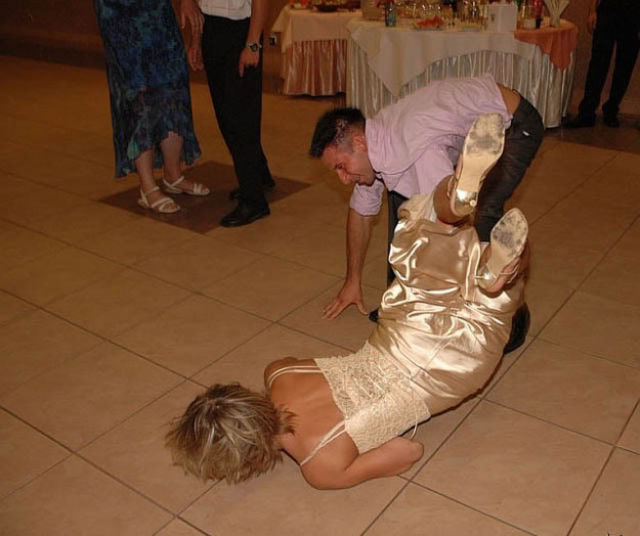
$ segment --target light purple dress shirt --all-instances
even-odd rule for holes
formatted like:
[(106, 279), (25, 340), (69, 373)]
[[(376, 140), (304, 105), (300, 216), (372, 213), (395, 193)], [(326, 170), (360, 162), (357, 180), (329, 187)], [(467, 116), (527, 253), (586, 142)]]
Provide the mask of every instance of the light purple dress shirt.
[(511, 119), (498, 86), (490, 73), (477, 78), (449, 79), (434, 82), (383, 109), (373, 118), (366, 121), (365, 132), (369, 158), (378, 178), (371, 186), (355, 185), (349, 205), (358, 213), (365, 216), (374, 215), (379, 212), (385, 187), (408, 198), (419, 193), (426, 194), (431, 193), (443, 178), (452, 174), (467, 133), (478, 114), (498, 112), (503, 116), (506, 129), (510, 126)]

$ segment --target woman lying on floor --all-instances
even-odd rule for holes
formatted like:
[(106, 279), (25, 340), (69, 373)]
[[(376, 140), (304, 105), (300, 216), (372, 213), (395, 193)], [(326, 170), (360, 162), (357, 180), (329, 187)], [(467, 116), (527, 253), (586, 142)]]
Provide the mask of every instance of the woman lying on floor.
[(502, 153), (504, 130), (499, 114), (479, 116), (468, 135), (455, 176), (445, 178), (433, 194), (413, 197), (401, 207), (390, 256), (397, 278), (383, 295), (378, 325), (361, 350), (348, 356), (317, 359), (284, 358), (268, 365), (265, 371), (266, 394), (255, 393), (237, 384), (215, 385), (192, 401), (184, 415), (175, 422), (166, 439), (175, 462), (201, 478), (239, 482), (272, 469), (284, 450), (299, 463), (303, 477), (314, 487), (324, 489), (347, 488), (374, 478), (397, 475), (409, 469), (424, 454), (421, 442), (397, 436), (432, 416), (454, 406), (483, 387), (497, 366), (510, 331), (512, 315), (521, 303), (523, 286), (518, 267), (527, 236), (527, 222), (517, 208), (506, 213), (491, 232), (491, 243), (480, 243), (473, 227), (467, 224), (483, 179)]

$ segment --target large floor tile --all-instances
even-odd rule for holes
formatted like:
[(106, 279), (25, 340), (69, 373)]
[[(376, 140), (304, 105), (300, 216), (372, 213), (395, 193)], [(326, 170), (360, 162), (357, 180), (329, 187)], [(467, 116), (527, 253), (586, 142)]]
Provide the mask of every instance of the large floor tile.
[(191, 376), (239, 345), (247, 341), (268, 326), (269, 322), (202, 296), (192, 296), (186, 300), (165, 309), (153, 318), (119, 335), (115, 336), (114, 340), (133, 351), (150, 359), (185, 376)]
[(388, 536), (392, 535), (413, 536), (423, 536), (428, 533), (440, 536), (458, 536), (462, 535), (485, 536), (525, 536), (526, 533), (491, 517), (415, 485), (410, 484), (391, 504), (376, 521), (372, 527), (366, 532), (367, 536)]
[(100, 339), (73, 325), (52, 315), (39, 310), (19, 317), (0, 327), (0, 393), (3, 394), (45, 371), (100, 344)]
[[(375, 325), (353, 305), (344, 310), (340, 316), (333, 320), (329, 320), (322, 317), (323, 309), (332, 302), (342, 286), (341, 282), (281, 320), (280, 323), (326, 341), (348, 348), (354, 351), (360, 348), (367, 339)], [(363, 287), (365, 305), (371, 310), (379, 306), (383, 290)]]
[(343, 536), (360, 535), (406, 482), (398, 477), (374, 480), (352, 489), (328, 492), (312, 489), (302, 477), (297, 465), (287, 458), (284, 464), (277, 466), (273, 472), (241, 484), (229, 486), (221, 482), (181, 514), (182, 518), (208, 533), (229, 536), (254, 536), (257, 530), (263, 534), (303, 534), (308, 536), (334, 534)]
[(235, 305), (246, 311), (275, 321), (288, 314), (318, 295), (337, 282), (337, 278), (292, 262), (288, 262), (274, 257), (265, 257), (204, 289), (204, 293), (226, 303)]
[(130, 222), (138, 217), (132, 213), (96, 202), (91, 202), (80, 205), (62, 213), (36, 220), (30, 224), (31, 228), (36, 229), (48, 235), (72, 244), (77, 244), (97, 235), (101, 235), (111, 230)]
[(202, 536), (202, 532), (193, 528), (184, 522), (180, 520), (174, 520), (155, 535), (157, 536)]
[(113, 345), (105, 343), (75, 359), (69, 361), (27, 382), (1, 399), (3, 406), (44, 432), (72, 449), (77, 449), (120, 422), (134, 412), (169, 390), (180, 382), (179, 377)]
[(13, 293), (35, 304), (42, 305), (81, 289), (96, 281), (122, 270), (122, 266), (78, 249), (71, 247), (62, 249), (29, 262), (0, 274), (0, 286)]
[(2, 255), (0, 255), (0, 270), (6, 270), (18, 266), (24, 263), (63, 248), (65, 244), (47, 237), (41, 234), (19, 227), (12, 225), (8, 225), (0, 234), (0, 247), (2, 247)]
[(17, 317), (29, 312), (34, 311), (34, 307), (22, 300), (4, 292), (0, 291), (0, 325), (8, 322)]
[(4, 411), (0, 410), (0, 457), (3, 461), (0, 465), (0, 498), (24, 485), (69, 455), (68, 451), (48, 438), (21, 421)]
[(618, 443), (622, 447), (633, 451), (636, 453), (640, 454), (640, 406), (636, 406), (636, 408), (623, 433)]
[(525, 300), (530, 310), (531, 320), (529, 334), (533, 336), (538, 335), (541, 331), (563, 306), (573, 292), (572, 288), (559, 284), (535, 279), (527, 280), (525, 288)]
[(213, 283), (234, 274), (243, 268), (262, 257), (258, 254), (226, 243), (210, 237), (197, 236), (187, 242), (179, 244), (154, 256), (137, 263), (136, 268), (159, 278), (193, 290), (200, 290)]
[(416, 477), (415, 481), (435, 491), (487, 514), (541, 536), (566, 534), (598, 476), (611, 448), (607, 445), (487, 402), (482, 402)]
[(42, 188), (35, 192), (25, 195), (16, 197), (11, 203), (4, 207), (3, 213), (3, 217), (21, 225), (31, 226), (32, 222), (51, 216), (64, 213), (83, 205), (88, 204), (86, 200), (78, 196), (71, 194), (52, 188)]
[(640, 304), (640, 282), (637, 276), (640, 271), (640, 256), (613, 254), (608, 255), (595, 269), (581, 286), (580, 290), (599, 297), (613, 300), (631, 305)]
[(612, 443), (617, 440), (640, 395), (640, 372), (625, 366), (542, 341), (535, 341), (489, 394), (488, 399), (581, 433)]
[(125, 269), (114, 276), (95, 283), (77, 292), (48, 304), (47, 308), (65, 318), (94, 332), (107, 337), (111, 337), (128, 329), (145, 320), (159, 314), (166, 308), (189, 296), (189, 292), (136, 271)]
[(557, 344), (570, 347), (634, 367), (640, 367), (640, 355), (637, 350), (640, 345), (640, 332), (637, 327), (640, 323), (640, 307), (602, 298), (583, 292), (577, 292), (553, 319), (540, 335), (544, 339)]
[(638, 491), (640, 487), (640, 455), (616, 449), (613, 454), (572, 531), (569, 536), (588, 536), (600, 534), (607, 535), (631, 535), (640, 533), (640, 518), (638, 514)]
[(200, 386), (185, 382), (129, 419), (81, 450), (80, 454), (88, 459), (105, 471), (157, 503), (174, 512), (179, 512), (205, 492), (210, 486), (191, 476), (187, 476), (182, 469), (172, 464), (170, 452), (164, 447), (164, 437), (172, 420), (180, 416), (194, 397), (201, 391)]
[(2, 534), (8, 536), (68, 536), (72, 534), (90, 536), (135, 536), (152, 535), (171, 519), (170, 515), (139, 495), (74, 456), (65, 461), (17, 492), (0, 502), (0, 517), (2, 521)]
[(194, 237), (193, 233), (170, 225), (157, 222), (149, 218), (136, 218), (105, 233), (91, 236), (79, 242), (78, 246), (120, 263), (131, 265), (155, 255)]
[(306, 358), (318, 358), (342, 355), (350, 353), (346, 350), (276, 324), (274, 324), (247, 342), (226, 355), (193, 377), (195, 381), (207, 386), (217, 383), (224, 383), (237, 381), (249, 388), (260, 391), (264, 388), (263, 373), (266, 366), (273, 361), (287, 357)]

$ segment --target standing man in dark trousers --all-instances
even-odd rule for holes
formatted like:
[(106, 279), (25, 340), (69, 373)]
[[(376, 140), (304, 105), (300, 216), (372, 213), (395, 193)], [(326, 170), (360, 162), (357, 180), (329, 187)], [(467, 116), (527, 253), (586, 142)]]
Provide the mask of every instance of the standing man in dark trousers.
[(586, 80), (584, 97), (579, 107), (579, 114), (564, 125), (570, 128), (590, 127), (595, 125), (596, 111), (600, 103), (601, 94), (606, 80), (614, 47), (616, 48), (616, 57), (609, 98), (602, 106), (604, 125), (615, 128), (619, 127), (618, 111), (620, 103), (625, 93), (631, 78), (640, 46), (640, 0), (592, 0), (587, 23), (588, 30), (593, 33), (592, 52)]
[[(267, 13), (267, 0), (181, 0), (180, 18), (183, 28), (187, 22), (191, 25), (192, 43), (188, 55), (191, 66), (195, 69), (205, 67), (212, 100), (219, 127), (233, 160), (239, 188), (231, 192), (231, 198), (239, 202), (234, 210), (222, 218), (220, 225), (230, 227), (245, 225), (268, 215), (270, 211), (264, 193), (264, 189), (272, 189), (274, 185), (261, 144), (262, 78), (262, 36)], [(197, 46), (201, 39), (201, 49)]]

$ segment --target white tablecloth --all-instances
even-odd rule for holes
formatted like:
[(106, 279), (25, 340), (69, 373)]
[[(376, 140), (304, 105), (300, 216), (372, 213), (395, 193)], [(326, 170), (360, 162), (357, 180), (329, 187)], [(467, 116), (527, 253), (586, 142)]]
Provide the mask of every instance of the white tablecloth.
[(511, 33), (436, 31), (415, 31), (403, 20), (404, 25), (388, 29), (379, 21), (352, 20), (347, 27), (350, 32), (347, 63), (347, 105), (361, 108), (365, 116), (373, 116), (378, 110), (434, 80), (450, 77), (466, 77), (491, 72), (498, 83), (517, 90), (538, 109), (547, 128), (559, 126), (569, 104), (574, 68), (573, 55), (569, 69), (560, 69), (552, 64), (549, 57), (536, 45), (517, 40)]
[(348, 34), (347, 25), (352, 19), (361, 18), (361, 11), (324, 13), (306, 9), (295, 9), (290, 6), (284, 6), (272, 28), (272, 33), (281, 33), (281, 44), (282, 60), (280, 74), (284, 81), (283, 93), (289, 95), (307, 94), (312, 95), (330, 95), (346, 91), (346, 51)]

